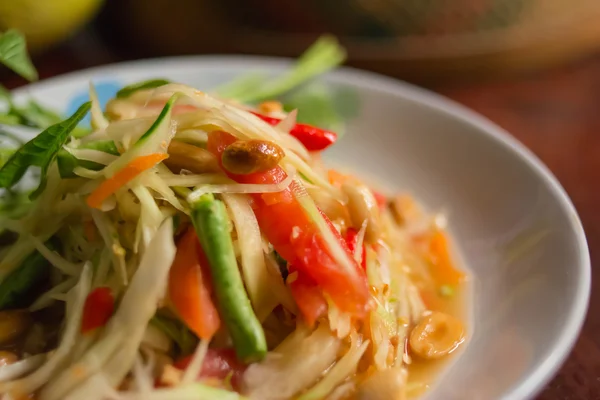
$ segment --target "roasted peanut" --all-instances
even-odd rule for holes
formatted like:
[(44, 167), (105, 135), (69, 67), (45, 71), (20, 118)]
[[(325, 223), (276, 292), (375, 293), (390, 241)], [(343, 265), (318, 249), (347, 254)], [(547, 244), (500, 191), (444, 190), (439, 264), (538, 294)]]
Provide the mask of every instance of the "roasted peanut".
[(380, 220), (379, 209), (375, 199), (370, 189), (363, 185), (347, 182), (342, 184), (342, 191), (348, 196), (348, 208), (350, 215), (352, 224), (355, 229), (360, 229), (366, 220), (365, 240), (371, 243), (376, 242), (380, 235)]
[(163, 162), (173, 173), (179, 173), (184, 169), (197, 174), (211, 172), (215, 172), (219, 171), (219, 168), (216, 157), (208, 151), (202, 148), (182, 142), (173, 140), (170, 144), (168, 149), (169, 157)]
[(246, 141), (238, 141), (226, 147), (222, 155), (222, 162), (225, 169), (232, 173), (239, 174), (247, 174), (266, 171), (274, 168), (285, 155), (283, 149), (273, 142), (260, 140), (248, 140)]
[(5, 343), (15, 339), (24, 333), (29, 327), (32, 321), (29, 313), (25, 310), (8, 310), (4, 311), (0, 311), (0, 343)]
[(446, 356), (456, 349), (465, 339), (465, 330), (463, 324), (456, 318), (442, 312), (432, 312), (421, 319), (411, 332), (409, 340), (410, 347), (415, 354), (426, 359), (437, 359)]

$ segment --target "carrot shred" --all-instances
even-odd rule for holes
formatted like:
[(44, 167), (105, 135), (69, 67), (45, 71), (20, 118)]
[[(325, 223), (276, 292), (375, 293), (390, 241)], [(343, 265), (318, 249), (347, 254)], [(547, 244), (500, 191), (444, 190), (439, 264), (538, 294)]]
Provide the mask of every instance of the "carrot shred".
[(90, 195), (87, 199), (87, 205), (92, 208), (100, 208), (103, 202), (110, 196), (141, 173), (151, 168), (165, 159), (168, 158), (168, 154), (158, 153), (148, 155), (139, 157), (133, 160), (113, 176), (100, 184)]
[(461, 283), (465, 277), (465, 274), (454, 267), (449, 249), (449, 241), (447, 236), (442, 230), (436, 230), (430, 242), (430, 251), (435, 270), (434, 274), (438, 283), (442, 285), (446, 284), (451, 285), (456, 285)]

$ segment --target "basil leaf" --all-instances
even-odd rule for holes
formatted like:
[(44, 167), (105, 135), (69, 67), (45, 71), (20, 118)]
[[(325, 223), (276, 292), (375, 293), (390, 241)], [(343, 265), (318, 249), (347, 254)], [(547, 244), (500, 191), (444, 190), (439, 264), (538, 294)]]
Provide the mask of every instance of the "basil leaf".
[(38, 79), (38, 74), (28, 55), (24, 36), (19, 32), (15, 30), (9, 30), (0, 35), (0, 62), (29, 81), (33, 81)]
[(179, 321), (157, 315), (155, 315), (150, 322), (173, 340), (179, 348), (181, 355), (187, 355), (193, 352), (198, 342), (197, 337), (183, 324)]
[(163, 79), (153, 79), (144, 81), (132, 84), (124, 87), (117, 92), (116, 95), (117, 98), (126, 98), (130, 96), (135, 92), (140, 90), (151, 89), (165, 85), (171, 83), (170, 81)]
[[(50, 264), (39, 252), (35, 251), (26, 258), (20, 266), (9, 274), (0, 284), (0, 309), (28, 306), (24, 303), (28, 297), (27, 293), (39, 283), (43, 282), (48, 276), (50, 269)], [(45, 244), (53, 251), (54, 247), (49, 241)]]
[(31, 200), (35, 198), (45, 189), (47, 170), (59, 151), (68, 139), (71, 132), (85, 116), (91, 107), (91, 103), (87, 102), (82, 105), (71, 117), (57, 124), (51, 126), (21, 147), (15, 154), (13, 154), (0, 170), (0, 187), (9, 188), (17, 184), (30, 166), (37, 166), (41, 168), (41, 179), (38, 187), (30, 196)]

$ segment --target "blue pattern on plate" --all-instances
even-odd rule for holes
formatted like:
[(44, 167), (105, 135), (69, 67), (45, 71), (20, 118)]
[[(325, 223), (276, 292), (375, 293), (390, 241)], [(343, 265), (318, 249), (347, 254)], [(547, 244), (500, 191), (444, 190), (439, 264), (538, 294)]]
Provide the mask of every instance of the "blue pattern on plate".
[[(108, 80), (106, 81), (96, 81), (94, 84), (98, 97), (101, 108), (104, 110), (107, 102), (114, 97), (116, 93), (123, 85), (117, 81)], [(89, 101), (88, 88), (77, 93), (70, 99), (67, 109), (67, 115), (72, 115), (82, 103)], [(90, 115), (88, 114), (82, 122), (82, 125), (90, 126)]]

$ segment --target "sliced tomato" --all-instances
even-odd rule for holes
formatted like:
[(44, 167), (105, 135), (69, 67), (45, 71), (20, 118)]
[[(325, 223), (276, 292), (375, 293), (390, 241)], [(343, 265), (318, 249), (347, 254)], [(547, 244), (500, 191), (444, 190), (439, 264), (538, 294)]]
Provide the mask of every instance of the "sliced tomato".
[(105, 325), (112, 315), (114, 311), (114, 298), (110, 288), (106, 287), (98, 287), (88, 294), (85, 303), (82, 317), (81, 332), (86, 333), (94, 330)]
[[(246, 368), (236, 357), (235, 350), (231, 348), (226, 349), (208, 349), (206, 356), (205, 356), (199, 378), (208, 378), (225, 379), (231, 375), (231, 383), (235, 390), (240, 387), (242, 375)], [(188, 367), (192, 359), (192, 356), (187, 356), (175, 362), (174, 366), (179, 369), (184, 370)]]
[(208, 271), (202, 267), (208, 265), (206, 258), (201, 248), (195, 232), (193, 228), (189, 228), (179, 241), (176, 255), (170, 270), (168, 286), (170, 302), (181, 319), (196, 335), (203, 339), (209, 340), (220, 327), (220, 319), (216, 308), (211, 298), (211, 289)]
[[(358, 319), (365, 316), (369, 307), (369, 297), (367, 281), (364, 271), (356, 264), (344, 241), (326, 216), (322, 214), (334, 235), (346, 252), (352, 264), (349, 270), (339, 265), (331, 254), (319, 228), (307, 214), (293, 193), (295, 182), (280, 193), (253, 194), (253, 207), (261, 230), (278, 253), (287, 261), (295, 266), (300, 274), (311, 278), (322, 291), (327, 294), (340, 310), (351, 314)], [(287, 175), (281, 167), (277, 166), (266, 172), (244, 175), (227, 174), (229, 177), (240, 183), (276, 184), (286, 179)], [(218, 131), (209, 133), (207, 148), (220, 159), (223, 150), (238, 139), (227, 133)]]
[(316, 283), (307, 275), (299, 272), (292, 264), (289, 268), (290, 273), (296, 272), (297, 274), (296, 278), (289, 284), (292, 295), (294, 298), (302, 315), (309, 326), (313, 327), (318, 318), (322, 317), (327, 313), (328, 305), (322, 291)]

